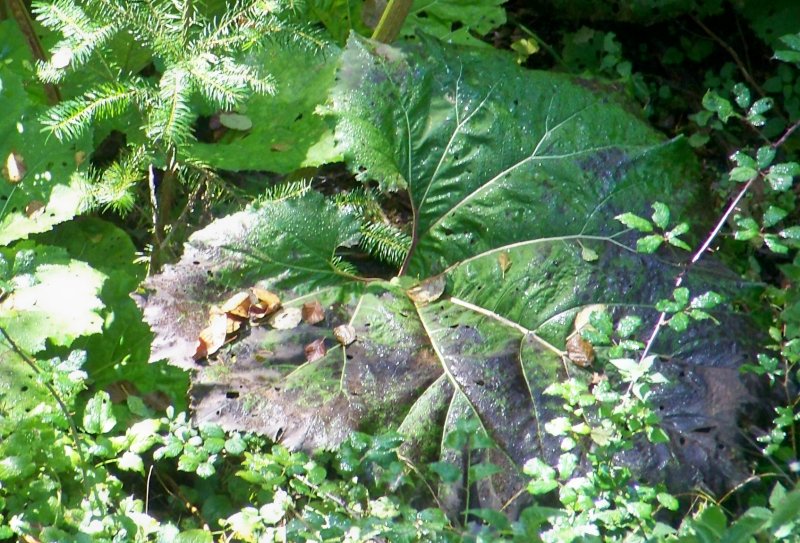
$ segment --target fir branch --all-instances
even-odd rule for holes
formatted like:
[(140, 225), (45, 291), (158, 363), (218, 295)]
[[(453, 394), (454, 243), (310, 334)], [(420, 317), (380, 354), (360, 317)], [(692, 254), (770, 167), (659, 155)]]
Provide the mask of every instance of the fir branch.
[(335, 205), (342, 208), (347, 207), (353, 208), (356, 212), (370, 219), (378, 217), (382, 215), (382, 211), (377, 199), (377, 194), (373, 189), (365, 187), (359, 187), (350, 191), (338, 193), (333, 198)]
[(65, 101), (49, 109), (42, 120), (45, 131), (49, 131), (60, 140), (77, 138), (88, 128), (96, 117), (107, 118), (119, 115), (126, 109), (139, 97), (146, 92), (144, 88), (128, 82), (128, 84), (118, 83), (104, 84), (76, 99)]
[(226, 109), (233, 108), (247, 97), (247, 87), (242, 85), (240, 79), (219, 68), (220, 62), (216, 56), (210, 53), (206, 53), (193, 58), (188, 64), (188, 69), (202, 95), (217, 108)]
[(73, 37), (62, 40), (52, 48), (53, 54), (47, 62), (37, 62), (37, 74), (42, 81), (52, 83), (60, 81), (67, 73), (68, 67), (74, 70), (86, 64), (93, 54), (110, 40), (117, 30), (115, 25), (110, 24), (97, 28), (90, 33), (83, 35), (78, 39)]
[(53, 2), (38, 1), (33, 3), (32, 10), (37, 17), (38, 22), (50, 29), (58, 31), (67, 38), (85, 39), (95, 30), (95, 26), (83, 10), (76, 4), (70, 0), (57, 0)]
[(339, 256), (334, 256), (329, 263), (331, 267), (336, 273), (347, 276), (356, 276), (358, 272), (354, 265), (349, 262), (344, 260)]
[(153, 141), (162, 142), (168, 145), (178, 145), (191, 139), (191, 125), (194, 120), (195, 115), (189, 106), (189, 100), (193, 85), (189, 72), (181, 65), (175, 65), (168, 68), (161, 78), (158, 99), (153, 108), (145, 128), (147, 136)]
[(127, 153), (122, 159), (114, 163), (102, 173), (93, 175), (95, 181), (89, 188), (89, 192), (93, 206), (99, 206), (106, 210), (110, 209), (124, 216), (133, 209), (135, 202), (135, 188), (144, 178), (144, 170), (146, 159), (146, 154), (144, 148), (140, 147), (131, 152)]
[(268, 203), (275, 203), (297, 198), (301, 197), (311, 189), (311, 180), (296, 181), (280, 183), (268, 189), (258, 200), (259, 204)]
[(410, 249), (411, 239), (407, 234), (390, 225), (382, 223), (366, 223), (361, 228), (361, 240), (360, 244), (365, 251), (383, 261), (393, 265), (400, 265)]

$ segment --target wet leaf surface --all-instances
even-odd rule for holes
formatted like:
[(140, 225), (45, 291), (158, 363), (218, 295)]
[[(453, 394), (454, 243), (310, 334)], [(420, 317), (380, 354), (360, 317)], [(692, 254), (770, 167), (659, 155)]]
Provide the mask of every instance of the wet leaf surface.
[[(147, 281), (139, 302), (156, 335), (152, 357), (195, 370), (192, 400), (197, 422), (216, 422), (228, 429), (259, 432), (292, 448), (334, 448), (352, 431), (398, 430), (406, 437), (405, 452), (417, 461), (447, 461), (468, 470), (466, 451), (448, 444), (448, 434), (470, 419), (500, 447), (472, 458), (473, 463), (493, 462), (504, 470), (480, 481), (484, 503), (504, 502), (522, 488), (521, 466), (535, 456), (555, 467), (560, 452), (559, 440), (543, 431), (545, 424), (563, 413), (560, 402), (542, 392), (551, 383), (573, 377), (591, 382), (606, 378), (602, 368), (569, 363), (580, 355), (588, 362), (590, 345), (568, 345), (598, 307), (606, 308), (615, 323), (626, 314), (640, 317), (647, 332), (657, 320), (656, 301), (671, 297), (673, 282), (682, 267), (667, 247), (650, 256), (634, 252), (635, 237), (623, 236), (613, 218), (623, 212), (647, 213), (653, 200), (670, 200), (675, 217), (692, 217), (703, 197), (682, 180), (697, 173), (697, 164), (683, 140), (666, 141), (622, 108), (567, 76), (523, 71), (507, 56), (428, 44), (426, 56), (352, 39), (344, 53), (330, 108), (336, 120), (336, 134), (353, 170), (391, 190), (407, 190), (414, 210), (414, 242), (405, 277), (388, 281), (362, 278), (357, 267), (334, 255), (358, 241), (358, 218), (315, 193), (259, 205), (216, 222), (190, 239), (180, 262)], [(714, 313), (722, 326), (704, 320), (679, 336), (665, 330), (654, 346), (655, 368), (671, 380), (656, 390), (655, 402), (671, 440), (669, 444), (641, 444), (622, 458), (644, 479), (665, 480), (674, 488), (726, 488), (741, 475), (739, 414), (758, 405), (757, 385), (741, 378), (737, 368), (752, 355), (748, 320), (724, 307)], [(208, 309), (253, 286), (273, 291), (283, 307), (266, 326), (243, 325), (235, 340), (197, 364), (192, 359), (194, 342), (206, 324)], [(743, 288), (729, 272), (711, 264), (696, 267), (684, 283), (692, 293), (713, 289), (734, 298)], [(465, 494), (457, 485), (442, 488), (442, 501), (455, 507)], [(317, 302), (324, 319), (303, 319), (304, 310)]]

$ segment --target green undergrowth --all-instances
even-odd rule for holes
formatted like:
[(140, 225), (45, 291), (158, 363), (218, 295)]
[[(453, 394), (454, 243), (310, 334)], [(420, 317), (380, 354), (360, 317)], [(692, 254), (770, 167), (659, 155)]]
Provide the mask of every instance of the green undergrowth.
[[(0, 10), (0, 286), (0, 541), (393, 541), (793, 541), (798, 539), (797, 365), (800, 360), (800, 218), (796, 204), (800, 115), (800, 16), (796, 2), (507, 2), (495, 0), (412, 2), (395, 44), (368, 39), (381, 14), (374, 1), (125, 2), (60, 0), (34, 3), (27, 19), (17, 1)], [(254, 317), (259, 288), (271, 290), (283, 306)]]

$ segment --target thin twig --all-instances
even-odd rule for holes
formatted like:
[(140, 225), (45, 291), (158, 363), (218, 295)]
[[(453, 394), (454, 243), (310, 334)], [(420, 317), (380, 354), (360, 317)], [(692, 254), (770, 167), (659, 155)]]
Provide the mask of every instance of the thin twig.
[(726, 50), (733, 60), (748, 83), (758, 92), (760, 96), (765, 97), (766, 93), (764, 91), (751, 75), (736, 51), (701, 21), (698, 17), (692, 16), (693, 21), (699, 26), (716, 42), (724, 49)]
[[(717, 236), (722, 228), (727, 222), (730, 216), (735, 210), (739, 203), (758, 176), (750, 179), (742, 188), (727, 208), (713, 229), (704, 242), (694, 254), (688, 265), (683, 269), (676, 279), (674, 288), (680, 287), (689, 270), (699, 261)], [(641, 361), (648, 355), (659, 332), (666, 323), (666, 312), (661, 312), (658, 320), (648, 340), (640, 358)]]
[(795, 123), (785, 130), (784, 134), (774, 143), (771, 145), (773, 148), (777, 148), (784, 144), (787, 139), (800, 127), (800, 120), (795, 122)]

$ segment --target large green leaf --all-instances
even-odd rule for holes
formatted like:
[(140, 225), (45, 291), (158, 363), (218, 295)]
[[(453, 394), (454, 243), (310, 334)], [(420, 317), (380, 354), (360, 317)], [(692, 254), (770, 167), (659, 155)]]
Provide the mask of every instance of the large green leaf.
[(84, 262), (108, 277), (98, 295), (104, 306), (99, 315), (102, 320), (102, 333), (76, 338), (71, 344), (71, 349), (79, 349), (86, 352), (86, 360), (83, 366), (90, 376), (93, 384), (99, 388), (117, 385), (124, 387), (127, 392), (135, 394), (137, 390), (143, 394), (167, 394), (178, 409), (185, 404), (185, 395), (188, 385), (188, 376), (177, 368), (163, 364), (148, 364), (152, 335), (130, 295), (138, 286), (144, 275), (144, 265), (134, 263), (137, 250), (126, 233), (112, 224), (96, 218), (84, 217), (57, 226), (51, 231), (37, 236), (37, 242), (49, 245), (56, 245), (65, 249), (72, 258)]
[(685, 210), (698, 195), (699, 184), (686, 181), (697, 177), (697, 166), (683, 140), (668, 141), (610, 101), (604, 90), (580, 79), (544, 72), (522, 72), (503, 54), (463, 49), (456, 60), (430, 39), (423, 44), (429, 70), (413, 70), (414, 53), (354, 40), (345, 54), (331, 109), (339, 118), (336, 134), (347, 157), (361, 168), (361, 177), (375, 179), (387, 189), (408, 187), (415, 213), (415, 242), (418, 246), (408, 271), (422, 278), (462, 259), (502, 245), (534, 239), (583, 234), (604, 235), (618, 227), (610, 218), (627, 210), (646, 215), (653, 201), (662, 199), (678, 210)]
[(98, 312), (104, 307), (98, 295), (106, 276), (84, 263), (70, 258), (62, 248), (34, 244), (30, 242), (22, 242), (0, 251), (4, 296), (0, 306), (0, 324), (22, 349), (29, 353), (34, 353), (44, 350), (48, 341), (56, 346), (69, 346), (78, 337), (101, 332), (102, 320)]
[(476, 45), (486, 45), (473, 35), (484, 36), (506, 22), (505, 10), (501, 7), (507, 0), (415, 0), (412, 6), (401, 32), (404, 37), (414, 36), (417, 32), (422, 31), (450, 43)]
[[(657, 319), (656, 301), (669, 297), (682, 264), (666, 249), (652, 256), (634, 252), (635, 236), (612, 218), (625, 210), (645, 215), (655, 200), (669, 201), (675, 217), (691, 216), (700, 195), (691, 180), (697, 173), (697, 163), (682, 140), (667, 141), (588, 82), (559, 75), (524, 71), (500, 53), (443, 46), (431, 41), (403, 50), (352, 39), (343, 57), (330, 108), (336, 119), (336, 134), (353, 170), (391, 190), (407, 190), (412, 205), (414, 241), (405, 273), (389, 281), (371, 280), (336, 259), (357, 238), (358, 218), (313, 192), (280, 202), (267, 202), (219, 221), (191, 237), (181, 261), (147, 282), (150, 293), (140, 302), (156, 335), (153, 355), (196, 370), (193, 397), (196, 418), (234, 429), (262, 432), (294, 448), (334, 447), (352, 430), (398, 429), (407, 437), (409, 453), (422, 460), (460, 461), (466, 456), (443, 445), (445, 434), (472, 418), (498, 443), (500, 453), (490, 460), (508, 469), (490, 480), (497, 495), (510, 497), (520, 488), (519, 467), (534, 455), (553, 463), (560, 452), (557, 441), (542, 430), (545, 423), (562, 413), (560, 403), (542, 393), (550, 383), (570, 377), (589, 379), (592, 371), (575, 367), (565, 358), (565, 344), (580, 310), (599, 303), (615, 317), (635, 313), (651, 327)], [(665, 331), (654, 346), (656, 369), (672, 379), (654, 397), (672, 443), (641, 446), (626, 459), (643, 477), (667, 480), (679, 488), (698, 483), (721, 489), (738, 476), (737, 413), (752, 398), (737, 369), (750, 352), (733, 332), (748, 329), (745, 319), (721, 309), (716, 315), (725, 327), (704, 323), (677, 337)], [(198, 335), (207, 323), (208, 308), (255, 284), (277, 290), (286, 308), (317, 300), (327, 312), (323, 321), (286, 330), (254, 325), (208, 360), (193, 361)], [(737, 281), (717, 266), (697, 266), (684, 283), (693, 293), (713, 289), (736, 296)], [(355, 329), (356, 341), (344, 347), (333, 339), (333, 328), (346, 323)], [(308, 363), (303, 347), (321, 339), (328, 349), (323, 357)], [(407, 290), (415, 284), (429, 299)], [(598, 256), (587, 262), (586, 248)]]
[(324, 101), (328, 89), (332, 82), (338, 52), (332, 47), (327, 52), (317, 54), (294, 50), (269, 49), (270, 54), (253, 58), (251, 62), (262, 65), (276, 77), (276, 95), (253, 96), (240, 111), (250, 119), (253, 127), (243, 132), (232, 130), (220, 141), (213, 143), (194, 143), (188, 147), (188, 153), (193, 157), (207, 162), (217, 168), (235, 171), (250, 170), (288, 173), (303, 166), (316, 166), (336, 159), (331, 133), (324, 120), (315, 113), (315, 108)]
[[(29, 234), (47, 231), (55, 224), (71, 219), (81, 210), (83, 194), (80, 181), (72, 175), (77, 169), (76, 162), (83, 160), (90, 149), (87, 138), (67, 145), (42, 133), (38, 118), (46, 108), (41, 95), (41, 84), (36, 82), (34, 74), (26, 69), (25, 53), (8, 58), (8, 62), (0, 62), (0, 109), (3, 113), (0, 123), (0, 156), (4, 168), (0, 180), (0, 245), (6, 245), (15, 240), (27, 238)], [(0, 34), (9, 39), (9, 44), (20, 49), (27, 47), (13, 20), (0, 22)], [(12, 172), (8, 172), (9, 162), (12, 161)]]

